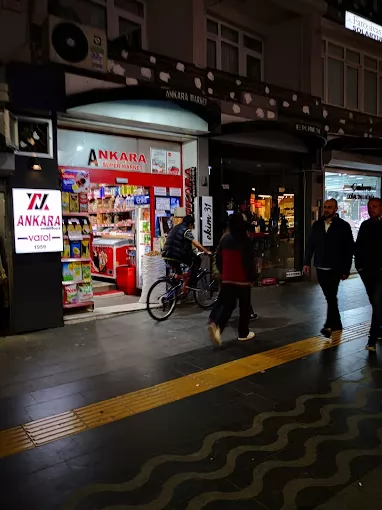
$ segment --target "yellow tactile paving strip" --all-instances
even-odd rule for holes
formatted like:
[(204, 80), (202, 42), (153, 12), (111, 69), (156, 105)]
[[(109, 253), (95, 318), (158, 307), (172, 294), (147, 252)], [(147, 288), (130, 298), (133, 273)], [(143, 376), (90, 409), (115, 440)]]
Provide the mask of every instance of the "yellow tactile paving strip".
[(370, 324), (365, 322), (347, 328), (333, 337), (332, 341), (328, 341), (321, 336), (317, 336), (233, 361), (199, 372), (137, 391), (40, 420), (6, 430), (0, 431), (0, 458), (12, 455), (30, 449), (91, 429), (186, 398), (275, 367), (309, 355), (353, 340), (367, 334)]

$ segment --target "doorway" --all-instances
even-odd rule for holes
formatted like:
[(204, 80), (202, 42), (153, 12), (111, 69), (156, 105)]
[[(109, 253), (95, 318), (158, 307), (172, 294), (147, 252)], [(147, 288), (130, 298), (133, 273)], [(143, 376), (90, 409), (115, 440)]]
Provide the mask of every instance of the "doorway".
[(9, 271), (10, 261), (8, 247), (7, 224), (7, 206), (6, 183), (0, 180), (0, 335), (4, 335), (8, 332), (9, 326)]

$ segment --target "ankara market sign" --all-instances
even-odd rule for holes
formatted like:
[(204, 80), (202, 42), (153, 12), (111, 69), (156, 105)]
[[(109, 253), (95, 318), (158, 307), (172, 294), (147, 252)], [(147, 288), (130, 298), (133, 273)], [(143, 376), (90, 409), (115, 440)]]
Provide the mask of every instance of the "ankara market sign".
[(382, 26), (378, 25), (367, 19), (352, 13), (346, 10), (345, 23), (345, 27), (348, 29), (366, 37), (373, 39), (379, 42), (382, 42)]

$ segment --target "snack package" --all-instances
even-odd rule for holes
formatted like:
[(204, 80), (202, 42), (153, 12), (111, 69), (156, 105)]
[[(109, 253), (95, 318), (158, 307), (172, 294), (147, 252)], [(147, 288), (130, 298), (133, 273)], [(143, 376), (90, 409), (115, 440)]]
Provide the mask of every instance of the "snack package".
[(72, 241), (70, 244), (70, 256), (73, 258), (81, 258), (81, 241)]
[(70, 243), (68, 239), (64, 239), (64, 244), (62, 256), (64, 258), (70, 258)]
[(91, 231), (91, 226), (89, 221), (88, 218), (82, 218), (81, 220), (82, 234), (85, 235), (90, 235)]
[(70, 212), (70, 200), (69, 193), (67, 192), (61, 192), (62, 200), (62, 211), (65, 213)]
[(83, 241), (82, 239), (81, 246), (82, 258), (90, 258), (90, 240), (86, 239), (84, 239)]
[(78, 301), (79, 303), (93, 301), (93, 294), (92, 285), (88, 283), (78, 284), (77, 294), (78, 292)]
[(75, 280), (74, 279), (73, 268), (73, 263), (62, 262), (62, 278), (64, 282), (71, 281)]
[(67, 224), (66, 220), (63, 219), (62, 221), (62, 225), (63, 233), (64, 236), (67, 235)]
[(79, 196), (79, 211), (82, 212), (88, 212), (88, 203), (87, 194), (85, 193), (80, 193)]
[(73, 280), (75, 282), (81, 281), (82, 279), (82, 269), (81, 262), (72, 262)]
[(91, 263), (82, 263), (82, 280), (84, 281), (91, 282)]
[(64, 304), (69, 304), (67, 305), (79, 303), (78, 302), (78, 297), (77, 286), (78, 285), (75, 284), (71, 285), (65, 285), (63, 289), (63, 300)]
[(71, 193), (70, 196), (69, 200), (69, 204), (70, 212), (79, 212), (79, 198), (78, 194), (74, 193)]

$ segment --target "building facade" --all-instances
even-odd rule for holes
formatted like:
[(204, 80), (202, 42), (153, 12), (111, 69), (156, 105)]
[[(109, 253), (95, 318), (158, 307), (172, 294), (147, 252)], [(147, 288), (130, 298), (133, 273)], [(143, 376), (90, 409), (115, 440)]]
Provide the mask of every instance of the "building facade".
[[(258, 272), (263, 283), (300, 277), (304, 246), (312, 221), (319, 217), (324, 197), (338, 198), (341, 216), (350, 221), (355, 235), (366, 213), (367, 197), (381, 193), (382, 65), (378, 56), (381, 44), (379, 3), (371, 1), (352, 2), (291, 0), (286, 4), (280, 0), (70, 0), (27, 2), (2, 0), (0, 20), (0, 96), (1, 117), (0, 190), (0, 233), (5, 240), (8, 261), (9, 303), (1, 322), (13, 333), (59, 326), (63, 321), (63, 265), (61, 253), (15, 253), (15, 235), (13, 190), (62, 190), (62, 176), (81, 171), (93, 180), (92, 203), (126, 185), (139, 189), (150, 205), (146, 224), (151, 222), (150, 243), (147, 230), (141, 244), (156, 249), (157, 204), (172, 199), (192, 211), (195, 196), (213, 195), (215, 243), (219, 239), (222, 216), (239, 207), (253, 215)], [(131, 224), (143, 212), (138, 208), (130, 217), (119, 211), (118, 223)], [(170, 156), (173, 173), (157, 170), (167, 165)], [(137, 268), (141, 256), (135, 253)], [(70, 285), (64, 289), (68, 300)]]

